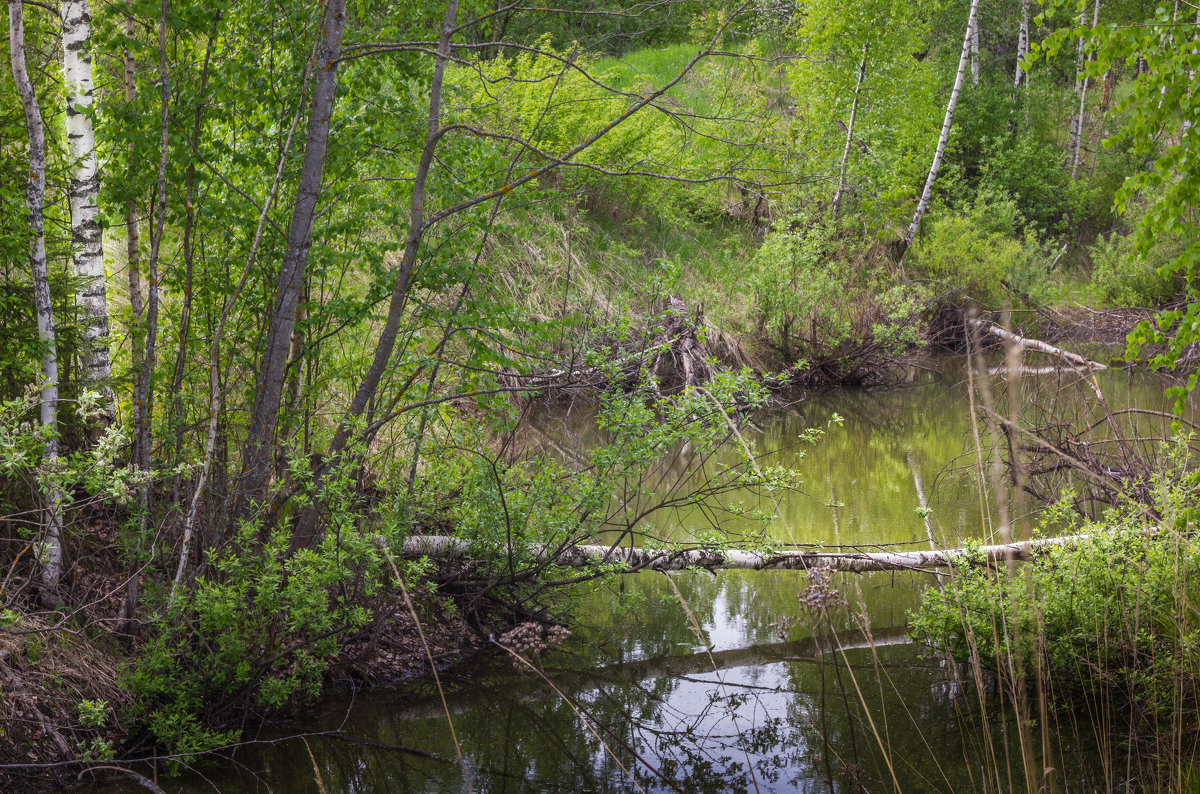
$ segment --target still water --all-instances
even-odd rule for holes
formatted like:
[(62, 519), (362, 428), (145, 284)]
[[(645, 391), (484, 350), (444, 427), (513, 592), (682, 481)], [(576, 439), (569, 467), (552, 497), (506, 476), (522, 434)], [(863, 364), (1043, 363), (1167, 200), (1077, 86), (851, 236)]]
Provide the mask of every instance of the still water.
[[(503, 652), (483, 654), (442, 674), (463, 763), (459, 765), (444, 709), (431, 682), (331, 694), (297, 721), (251, 738), (270, 740), (301, 732), (338, 734), (249, 745), (230, 762), (201, 766), (194, 775), (159, 781), (167, 791), (328, 792), (793, 792), (834, 791), (1009, 791), (1024, 785), (993, 770), (1022, 768), (1014, 732), (993, 689), (985, 697), (956, 681), (956, 667), (906, 640), (905, 619), (924, 589), (937, 583), (928, 573), (841, 575), (833, 581), (846, 604), (832, 625), (795, 624), (781, 639), (777, 621), (800, 614), (797, 597), (808, 582), (803, 572), (700, 573), (641, 574), (571, 594), (574, 633), (562, 649), (543, 658), (544, 677), (515, 669)], [(934, 361), (941, 373), (918, 372), (904, 388), (875, 392), (832, 391), (809, 396), (756, 417), (747, 437), (775, 463), (800, 471), (806, 492), (781, 499), (769, 535), (784, 542), (921, 548), (958, 545), (966, 538), (992, 539), (994, 508), (980, 485), (962, 360)], [(1061, 790), (1089, 791), (1103, 783), (1086, 722), (1053, 715)], [(1100, 380), (1110, 405), (1165, 409), (1162, 380), (1107, 372)], [(558, 410), (538, 417), (544, 436), (559, 448), (587, 434), (587, 413)], [(835, 412), (844, 419), (813, 446), (799, 442), (806, 427), (824, 427)], [(704, 517), (684, 514), (670, 517), (685, 533)], [(994, 766), (983, 763), (985, 751), (1000, 759)]]

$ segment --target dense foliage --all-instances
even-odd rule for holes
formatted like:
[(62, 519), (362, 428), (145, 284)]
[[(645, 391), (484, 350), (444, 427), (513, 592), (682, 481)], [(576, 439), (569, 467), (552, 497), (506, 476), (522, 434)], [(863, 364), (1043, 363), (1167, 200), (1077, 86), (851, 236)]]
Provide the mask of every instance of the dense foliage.
[(1144, 504), (1129, 504), (1110, 511), (1098, 522), (1081, 522), (1069, 508), (1070, 495), (1046, 518), (1055, 529), (1085, 535), (1079, 542), (1056, 548), (1014, 574), (982, 565), (964, 568), (943, 587), (928, 589), (910, 625), (911, 635), (973, 665), (980, 665), (997, 675), (1012, 697), (1021, 679), (1041, 679), (1054, 706), (1089, 710), (1092, 721), (1101, 722), (1098, 711), (1113, 707), (1132, 714), (1131, 740), (1152, 742), (1174, 735), (1185, 744), (1194, 740), (1195, 726), (1187, 715), (1193, 713), (1200, 693), (1197, 607), (1200, 603), (1200, 551), (1194, 541), (1198, 477), (1183, 460), (1173, 460), (1157, 483), (1156, 515), (1148, 520)]

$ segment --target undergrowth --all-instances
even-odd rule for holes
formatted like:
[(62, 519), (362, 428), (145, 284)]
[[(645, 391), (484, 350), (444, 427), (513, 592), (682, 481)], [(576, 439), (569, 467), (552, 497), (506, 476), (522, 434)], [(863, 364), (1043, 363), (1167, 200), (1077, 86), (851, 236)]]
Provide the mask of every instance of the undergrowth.
[(1076, 543), (1058, 546), (1012, 573), (980, 564), (962, 567), (942, 588), (928, 588), (909, 625), (912, 636), (971, 666), (987, 670), (1009, 698), (1019, 699), (1021, 690), (1043, 692), (1054, 722), (1080, 713), (1103, 734), (1102, 742), (1128, 746), (1139, 777), (1171, 790), (1182, 790), (1169, 779), (1187, 769), (1198, 739), (1194, 716), (1200, 703), (1200, 550), (1195, 541), (1200, 475), (1176, 457), (1156, 480), (1157, 500), (1152, 510), (1131, 503), (1111, 510), (1097, 522), (1072, 519), (1067, 496), (1046, 518), (1065, 533), (1081, 535)]

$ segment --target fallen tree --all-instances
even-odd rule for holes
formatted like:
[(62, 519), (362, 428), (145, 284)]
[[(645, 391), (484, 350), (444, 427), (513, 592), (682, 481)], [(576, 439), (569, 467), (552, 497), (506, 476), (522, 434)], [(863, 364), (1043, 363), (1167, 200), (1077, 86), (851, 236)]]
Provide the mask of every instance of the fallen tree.
[[(760, 570), (805, 570), (819, 568), (850, 572), (921, 570), (979, 564), (996, 565), (1013, 560), (1029, 560), (1056, 547), (1069, 546), (1089, 539), (1091, 534), (1074, 535), (968, 548), (916, 551), (828, 551), (812, 549), (762, 552), (749, 550), (704, 548), (685, 545), (667, 548), (635, 548), (605, 545), (567, 545), (554, 548), (540, 547), (532, 550), (537, 561), (573, 568), (593, 568), (603, 566), (618, 566), (620, 572), (683, 570), (690, 568)], [(468, 557), (468, 544), (458, 537), (429, 535), (409, 537), (404, 543), (403, 556), (414, 559), (461, 560)]]
[(1024, 350), (1032, 350), (1045, 353), (1059, 358), (1067, 362), (1074, 367), (1095, 370), (1106, 370), (1107, 366), (1072, 352), (1051, 345), (1043, 341), (1023, 336), (1008, 330), (988, 321), (972, 317), (969, 322), (974, 327), (985, 333), (998, 337), (1006, 343)]

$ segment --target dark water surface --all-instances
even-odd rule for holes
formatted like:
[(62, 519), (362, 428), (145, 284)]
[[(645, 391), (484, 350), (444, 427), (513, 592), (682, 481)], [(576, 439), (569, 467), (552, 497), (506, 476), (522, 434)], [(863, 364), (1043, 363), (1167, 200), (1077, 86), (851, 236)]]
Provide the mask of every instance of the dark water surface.
[[(502, 653), (485, 654), (443, 674), (449, 709), (466, 763), (460, 767), (440, 699), (430, 682), (331, 694), (295, 723), (257, 736), (266, 740), (303, 732), (339, 731), (341, 738), (318, 736), (247, 746), (230, 761), (204, 765), (184, 778), (159, 780), (167, 792), (423, 792), (828, 791), (830, 775), (836, 791), (854, 791), (848, 777), (857, 777), (865, 791), (1009, 791), (1024, 785), (987, 769), (1021, 769), (1019, 748), (993, 688), (982, 703), (975, 689), (954, 684), (954, 668), (905, 639), (905, 615), (934, 581), (929, 574), (879, 573), (834, 579), (847, 604), (834, 625), (796, 625), (782, 641), (775, 622), (799, 614), (797, 596), (808, 581), (802, 572), (728, 572), (673, 574), (679, 595), (662, 574), (640, 574), (574, 594), (578, 626), (563, 650), (544, 659), (546, 679), (515, 669)], [(761, 432), (750, 434), (759, 450), (802, 472), (806, 494), (783, 498), (769, 534), (786, 542), (929, 547), (931, 533), (919, 508), (918, 480), (928, 499), (934, 543), (952, 547), (967, 538), (991, 539), (991, 508), (979, 486), (965, 377), (959, 361), (942, 360), (943, 374), (919, 373), (907, 388), (877, 392), (830, 391), (755, 418)], [(1087, 791), (1104, 784), (1087, 721), (1054, 716), (1061, 790)], [(1101, 380), (1110, 405), (1164, 409), (1163, 382), (1154, 377), (1105, 372)], [(560, 411), (540, 416), (548, 437), (561, 439), (586, 430), (587, 415)], [(824, 425), (835, 412), (845, 419), (813, 447), (797, 439), (807, 427)], [(704, 526), (704, 516), (673, 516), (682, 533)], [(702, 628), (709, 648), (699, 641), (679, 597)], [(425, 758), (393, 746), (419, 749), (437, 757)]]

